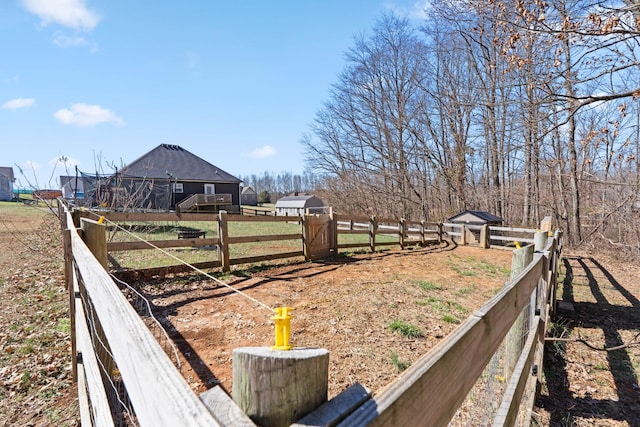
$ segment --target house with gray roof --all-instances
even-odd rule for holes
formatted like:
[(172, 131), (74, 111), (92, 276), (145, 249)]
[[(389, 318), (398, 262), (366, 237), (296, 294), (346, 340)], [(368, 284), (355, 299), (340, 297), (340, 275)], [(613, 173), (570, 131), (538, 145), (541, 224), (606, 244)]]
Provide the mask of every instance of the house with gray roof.
[[(223, 209), (232, 212), (239, 212), (241, 180), (209, 162), (199, 157), (178, 145), (161, 144), (127, 165), (117, 173), (114, 180), (119, 199), (123, 199), (122, 193), (131, 200), (127, 202), (136, 208), (169, 210), (174, 209), (182, 211), (217, 211)], [(119, 206), (128, 203), (121, 200)]]
[(0, 167), (0, 201), (10, 201), (14, 198), (13, 189), (13, 184), (15, 180), (14, 172), (12, 167)]

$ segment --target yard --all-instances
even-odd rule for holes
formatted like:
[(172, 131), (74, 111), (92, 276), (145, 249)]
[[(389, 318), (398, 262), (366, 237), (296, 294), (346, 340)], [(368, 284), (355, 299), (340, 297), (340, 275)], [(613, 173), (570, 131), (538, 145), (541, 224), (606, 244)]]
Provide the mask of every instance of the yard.
[[(345, 255), (323, 263), (295, 262), (233, 270), (231, 274), (215, 276), (269, 307), (294, 306), (291, 341), (294, 346), (324, 347), (330, 351), (330, 396), (335, 395), (353, 382), (360, 382), (375, 392), (400, 375), (401, 371), (453, 330), (457, 324), (499, 290), (508, 276), (511, 252), (454, 246), (450, 243), (421, 249)], [(70, 378), (70, 343), (66, 293), (62, 272), (61, 241), (57, 219), (43, 208), (0, 202), (0, 237), (4, 247), (0, 253), (0, 288), (3, 296), (0, 309), (0, 425), (78, 425), (77, 391)], [(573, 302), (574, 311), (563, 311), (550, 334), (563, 340), (548, 343), (544, 377), (535, 413), (540, 425), (566, 425), (637, 426), (640, 419), (638, 377), (640, 373), (640, 348), (636, 344), (640, 327), (638, 314), (640, 289), (638, 266), (608, 258), (601, 254), (565, 254), (562, 299)], [(179, 347), (183, 374), (194, 391), (201, 392), (218, 383), (231, 391), (231, 349), (241, 346), (269, 346), (273, 344), (272, 313), (251, 300), (201, 276), (179, 275), (139, 285), (158, 317)], [(597, 347), (623, 347), (609, 352), (590, 349), (579, 339)]]

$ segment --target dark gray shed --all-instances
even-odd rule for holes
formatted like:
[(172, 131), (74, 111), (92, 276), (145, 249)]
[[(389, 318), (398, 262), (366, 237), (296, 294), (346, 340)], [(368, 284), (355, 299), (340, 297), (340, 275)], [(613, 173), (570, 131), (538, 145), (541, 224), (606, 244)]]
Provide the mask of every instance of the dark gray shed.
[(503, 223), (503, 219), (502, 218), (485, 211), (475, 210), (466, 210), (462, 212), (449, 218), (447, 222), (459, 224), (478, 225), (482, 225), (486, 224), (491, 225), (499, 225)]
[(12, 167), (0, 167), (0, 201), (9, 201), (13, 199), (13, 184), (15, 180), (14, 172)]

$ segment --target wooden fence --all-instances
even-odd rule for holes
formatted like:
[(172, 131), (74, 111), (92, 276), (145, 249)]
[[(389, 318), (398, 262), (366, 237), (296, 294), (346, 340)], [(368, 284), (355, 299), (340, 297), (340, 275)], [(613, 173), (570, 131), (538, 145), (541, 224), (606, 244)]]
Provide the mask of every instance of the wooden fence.
[[(105, 226), (95, 219), (83, 218), (87, 213), (72, 215), (63, 204), (59, 204), (65, 247), (65, 275), (70, 294), (74, 378), (78, 379), (82, 425), (118, 425), (249, 426), (254, 425), (221, 388), (216, 387), (198, 396), (193, 393), (163, 347), (105, 269), (108, 250), (130, 250), (138, 248), (136, 242), (122, 242), (105, 245)], [(514, 425), (531, 372), (542, 372), (541, 352), (547, 322), (555, 307), (556, 281), (561, 253), (561, 233), (557, 231), (547, 239), (546, 232), (535, 236), (537, 251), (532, 262), (504, 288), (433, 349), (372, 398), (362, 386), (351, 387), (301, 420), (295, 425), (383, 426), (414, 426), (417, 420), (435, 426), (447, 425), (522, 312), (530, 311), (527, 339), (512, 374), (506, 381), (506, 392), (492, 425)], [(300, 239), (303, 247), (295, 256), (308, 254), (315, 241), (326, 256), (344, 247), (336, 243), (338, 234), (350, 234), (366, 227), (370, 249), (392, 243), (376, 241), (380, 234), (399, 238), (392, 244), (407, 245), (422, 245), (440, 241), (447, 236), (445, 228), (456, 226), (418, 222), (378, 220), (374, 218), (334, 216), (333, 221), (308, 220), (301, 233), (278, 236), (274, 239)], [(218, 221), (218, 238), (180, 239), (181, 245), (190, 240), (200, 240), (223, 247), (235, 243), (273, 240), (275, 236), (228, 236), (228, 221), (250, 221), (221, 214), (209, 216), (211, 221)], [(149, 217), (126, 213), (104, 214), (112, 221), (148, 221)], [(255, 258), (226, 259), (222, 248), (218, 267), (228, 267), (234, 263), (255, 262)], [(154, 219), (160, 221), (175, 221), (175, 214), (155, 214)], [(177, 219), (202, 221), (202, 214), (183, 214)], [(288, 217), (281, 220), (306, 222), (302, 217)], [(168, 248), (179, 243), (153, 242)], [(465, 228), (461, 226), (459, 239), (463, 240)]]

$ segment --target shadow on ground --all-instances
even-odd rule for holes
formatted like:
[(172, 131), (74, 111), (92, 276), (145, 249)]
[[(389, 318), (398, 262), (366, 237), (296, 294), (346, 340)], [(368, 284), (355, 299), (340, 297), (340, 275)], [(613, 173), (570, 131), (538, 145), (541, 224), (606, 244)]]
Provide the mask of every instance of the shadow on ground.
[[(549, 394), (540, 396), (535, 405), (547, 410), (551, 415), (550, 426), (572, 425), (575, 418), (585, 419), (594, 425), (608, 425), (607, 421), (624, 422), (633, 427), (640, 426), (640, 391), (638, 387), (638, 378), (626, 348), (606, 351), (587, 348), (584, 343), (560, 341), (551, 341), (545, 347), (545, 376)], [(604, 346), (609, 349), (623, 345), (622, 331), (637, 332), (640, 328), (640, 301), (616, 280), (612, 274), (593, 257), (564, 257), (565, 276), (562, 286), (562, 295), (557, 296), (565, 303), (572, 303), (563, 310), (559, 309), (551, 334), (574, 339), (579, 337), (576, 328), (580, 328), (586, 338), (590, 336), (604, 336)], [(602, 352), (607, 365), (598, 368), (609, 370), (617, 396), (606, 398), (596, 398), (597, 392), (587, 387), (579, 393), (573, 391), (569, 372), (568, 345), (575, 346), (585, 346), (585, 351)], [(625, 301), (625, 306), (610, 302), (614, 297), (619, 301)]]

